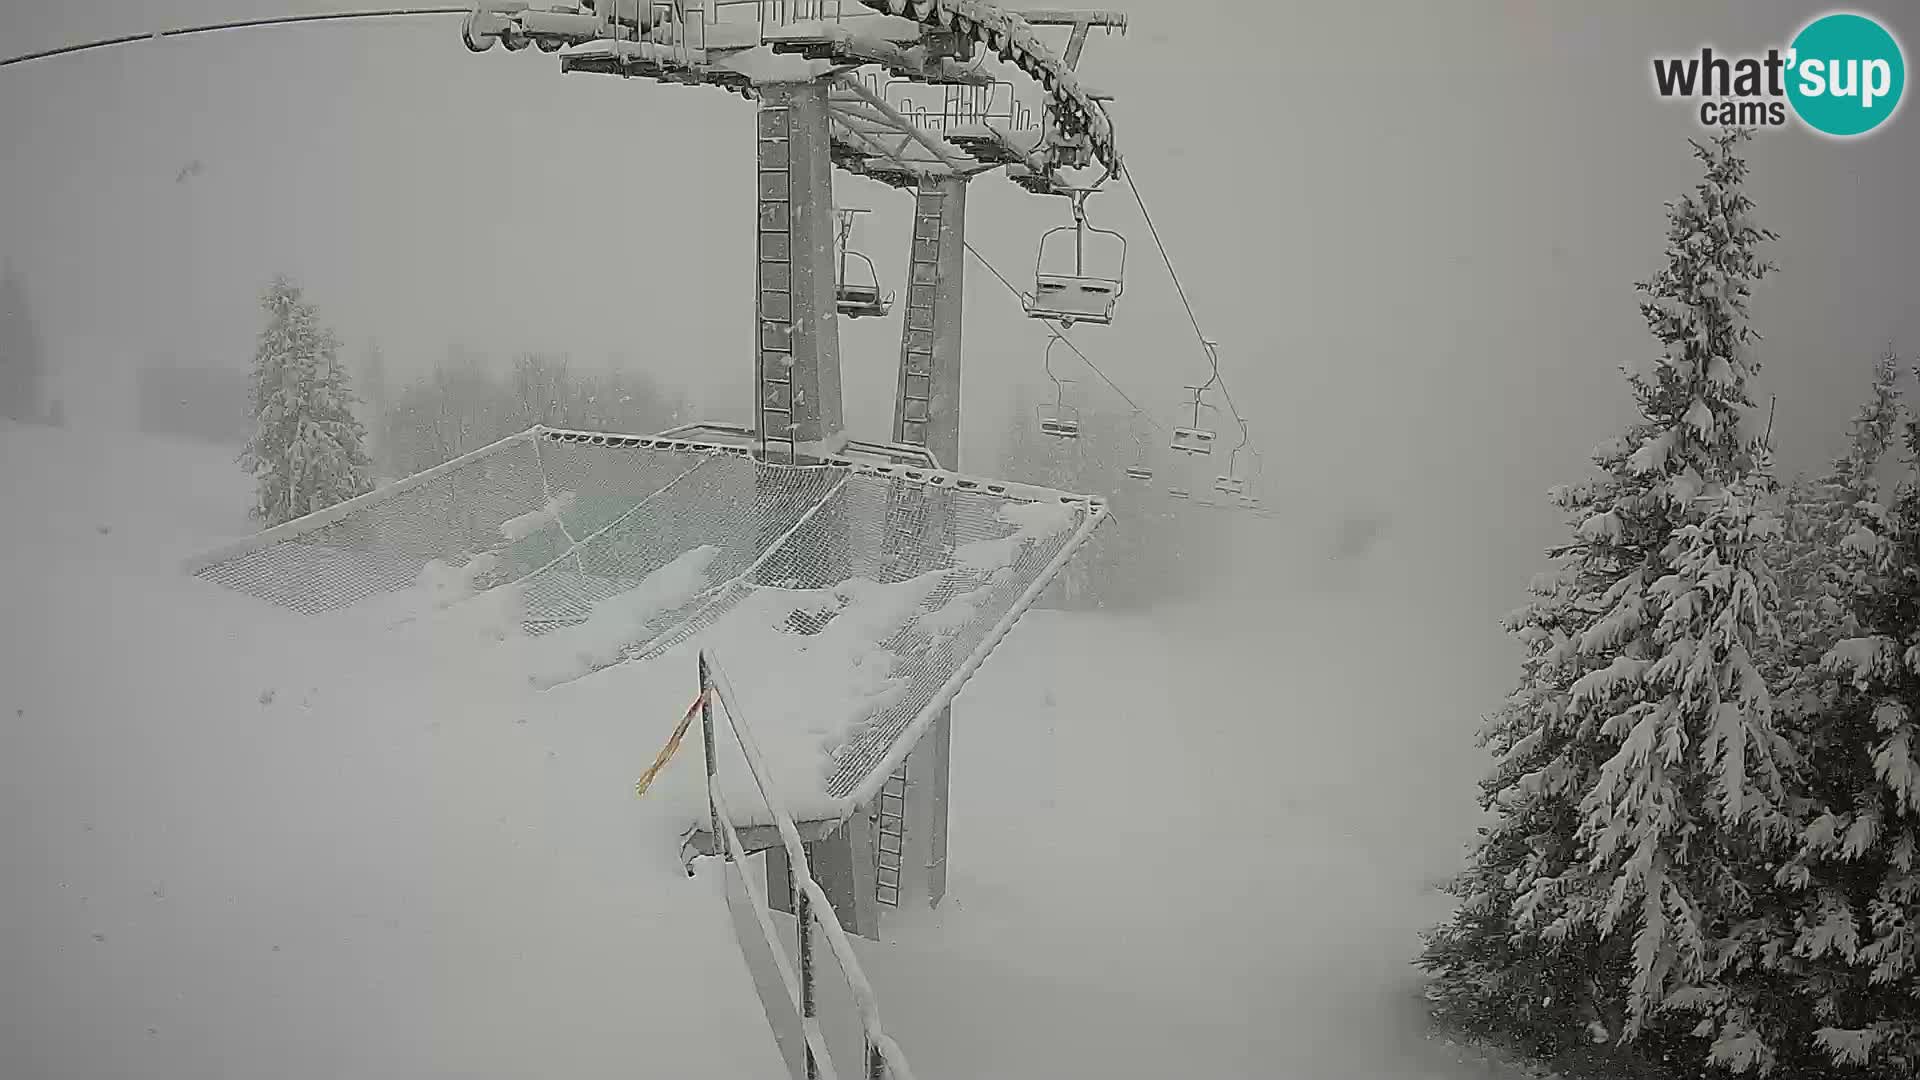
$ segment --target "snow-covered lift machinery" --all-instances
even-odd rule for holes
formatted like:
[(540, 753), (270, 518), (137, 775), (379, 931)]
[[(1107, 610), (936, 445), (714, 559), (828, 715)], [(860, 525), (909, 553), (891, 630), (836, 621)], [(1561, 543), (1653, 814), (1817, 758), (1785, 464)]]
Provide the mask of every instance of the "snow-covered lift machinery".
[[(1030, 318), (1056, 320), (1067, 326), (1079, 321), (1108, 326), (1112, 322), (1116, 303), (1124, 288), (1126, 238), (1118, 232), (1089, 225), (1084, 204), (1095, 188), (1066, 188), (1061, 192), (1071, 199), (1074, 224), (1058, 226), (1043, 232), (1036, 256), (1035, 292), (1024, 300)], [(1110, 274), (1090, 273), (1087, 243), (1090, 236), (1112, 237), (1117, 243), (1117, 257), (1110, 263)], [(1065, 272), (1058, 254), (1067, 247), (1071, 233), (1072, 272)]]
[(857, 215), (871, 212), (864, 208), (836, 208), (839, 219), (839, 255), (836, 286), (836, 306), (838, 313), (849, 318), (884, 317), (889, 313), (896, 298), (894, 293), (882, 294), (875, 266), (870, 257), (854, 248), (851, 241)]
[(1043, 360), (1044, 369), (1055, 390), (1055, 399), (1050, 408), (1044, 404), (1036, 408), (1039, 429), (1042, 434), (1065, 440), (1078, 439), (1081, 429), (1078, 409), (1065, 403), (1065, 387), (1072, 381), (1059, 378), (1051, 370), (1052, 349), (1063, 340), (1056, 334), (1050, 338)]

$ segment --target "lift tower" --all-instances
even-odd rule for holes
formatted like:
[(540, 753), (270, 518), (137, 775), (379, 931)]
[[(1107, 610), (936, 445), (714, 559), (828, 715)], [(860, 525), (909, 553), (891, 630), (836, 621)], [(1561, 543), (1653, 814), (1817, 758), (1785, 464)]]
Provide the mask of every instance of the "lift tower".
[[(1106, 97), (1081, 84), (1074, 71), (1092, 27), (1125, 32), (1126, 16), (1109, 11), (1014, 11), (983, 0), (590, 0), (537, 7), (522, 0), (479, 0), (462, 28), (469, 49), (558, 52), (561, 69), (723, 89), (756, 102), (754, 426), (703, 424), (676, 433), (748, 444), (762, 461), (804, 463), (862, 457), (959, 469), (965, 228), (968, 182), (996, 169), (1035, 194), (1065, 194), (1062, 170), (1119, 168)], [(849, 439), (843, 410), (832, 179), (835, 167), (912, 193), (913, 214), (892, 425), (886, 442)], [(938, 904), (944, 895), (951, 716), (944, 712), (873, 805), (842, 827), (809, 841), (816, 877), (832, 879), (835, 907), (849, 931), (876, 937), (882, 910), (910, 903)], [(1068, 27), (1064, 54), (1045, 44), (1036, 30)], [(767, 845), (769, 877), (784, 881), (783, 851)], [(1020, 72), (1040, 91), (1034, 103), (1025, 102), (1010, 77)], [(923, 509), (922, 530), (950, 531), (952, 524)]]

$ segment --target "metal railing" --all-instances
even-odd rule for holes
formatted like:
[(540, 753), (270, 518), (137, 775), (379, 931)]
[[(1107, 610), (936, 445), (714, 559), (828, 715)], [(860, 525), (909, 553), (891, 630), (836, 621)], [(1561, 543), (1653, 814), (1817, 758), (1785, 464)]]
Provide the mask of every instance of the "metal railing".
[[(723, 843), (729, 885), (744, 893), (752, 921), (737, 917), (735, 929), (750, 969), (758, 968), (756, 982), (779, 1046), (796, 1080), (833, 1080), (839, 1076), (819, 1014), (821, 958), (816, 955), (816, 935), (825, 939), (830, 955), (840, 969), (858, 1016), (862, 1046), (859, 1076), (869, 1080), (914, 1080), (902, 1049), (883, 1029), (875, 995), (826, 892), (812, 876), (804, 841), (772, 785), (767, 764), (737, 705), (739, 699), (708, 651), (699, 652), (699, 707), (711, 833)], [(755, 788), (775, 821), (786, 857), (786, 884), (793, 899), (795, 948), (789, 957), (763, 888), (756, 884), (745, 849), (717, 780), (718, 727), (723, 723), (743, 753)]]

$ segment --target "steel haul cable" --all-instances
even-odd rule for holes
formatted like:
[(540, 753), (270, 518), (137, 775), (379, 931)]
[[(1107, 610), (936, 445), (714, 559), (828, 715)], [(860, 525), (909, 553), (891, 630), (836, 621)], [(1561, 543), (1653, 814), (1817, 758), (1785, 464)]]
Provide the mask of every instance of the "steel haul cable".
[[(1145, 222), (1167, 269), (1183, 306), (1204, 349), (1208, 347), (1208, 340), (1198, 321), (1197, 316), (1153, 220), (1130, 167), (1124, 167), (1121, 172), (1135, 198)], [(1242, 420), (1223, 375), (1218, 374), (1217, 359), (1214, 363), (1215, 380), (1228, 407), (1229, 412), (1238, 423)]]
[(273, 26), (350, 20), (437, 15), (467, 15), (473, 10), (470, 6), (436, 6), (364, 10), (253, 18), (114, 37), (0, 58), (0, 67), (111, 46), (221, 31)]

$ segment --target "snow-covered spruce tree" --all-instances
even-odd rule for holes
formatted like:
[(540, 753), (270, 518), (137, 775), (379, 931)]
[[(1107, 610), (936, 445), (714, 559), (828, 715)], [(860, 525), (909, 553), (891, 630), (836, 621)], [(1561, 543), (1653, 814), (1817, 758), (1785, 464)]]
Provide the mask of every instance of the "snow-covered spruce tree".
[(1604, 669), (1583, 675), (1571, 688), (1570, 711), (1595, 720), (1608, 757), (1581, 803), (1584, 863), (1534, 886), (1520, 906), (1522, 921), (1550, 913), (1549, 926), (1594, 927), (1606, 938), (1632, 933), (1631, 965), (1622, 1038), (1637, 1037), (1666, 1008), (1707, 1012), (1696, 1034), (1714, 1034), (1708, 1062), (1733, 1069), (1768, 1066), (1770, 1050), (1720, 980), (1749, 961), (1726, 930), (1747, 912), (1751, 874), (1792, 831), (1784, 810), (1781, 764), (1790, 754), (1774, 728), (1771, 695), (1758, 666), (1764, 645), (1778, 639), (1776, 584), (1763, 553), (1779, 529), (1768, 447), (1746, 433), (1753, 362), (1746, 304), (1752, 284), (1771, 269), (1755, 252), (1773, 234), (1752, 225), (1739, 146), (1748, 133), (1731, 132), (1695, 149), (1706, 173), (1694, 194), (1669, 205), (1667, 266), (1642, 286), (1642, 313), (1663, 349), (1650, 366), (1629, 376), (1644, 419), (1629, 432), (1635, 447), (1615, 468), (1656, 482), (1637, 497), (1597, 511), (1580, 529), (1589, 538), (1661, 522), (1669, 532), (1655, 550), (1600, 601), (1603, 612), (1582, 646), (1612, 658)]
[[(1596, 601), (1622, 579), (1622, 568), (1642, 561), (1644, 544), (1624, 533), (1560, 551), (1557, 567), (1530, 583), (1531, 603), (1508, 617), (1506, 627), (1525, 648), (1520, 686), (1483, 726), (1479, 740), (1497, 762), (1481, 785), (1480, 806), (1495, 819), (1483, 829), (1464, 870), (1448, 887), (1459, 903), (1451, 920), (1428, 934), (1419, 964), (1433, 976), (1428, 993), (1438, 1019), (1475, 1035), (1499, 1039), (1533, 1055), (1551, 1059), (1587, 1041), (1617, 1013), (1615, 986), (1623, 969), (1618, 947), (1609, 948), (1589, 926), (1550, 936), (1517, 920), (1518, 904), (1536, 881), (1557, 879), (1584, 856), (1577, 841), (1579, 800), (1600, 767), (1593, 721), (1569, 710), (1570, 686), (1597, 663), (1581, 646), (1595, 623)], [(1583, 522), (1596, 493), (1592, 484), (1555, 490), (1554, 500)], [(1616, 453), (1604, 447), (1595, 458), (1607, 461)]]
[(1771, 656), (1770, 676), (1783, 706), (1805, 689), (1809, 674), (1817, 683), (1820, 659), (1836, 641), (1853, 635), (1850, 599), (1864, 587), (1872, 540), (1885, 524), (1880, 473), (1888, 450), (1897, 448), (1905, 409), (1897, 388), (1899, 364), (1890, 344), (1887, 353), (1874, 367), (1870, 393), (1851, 424), (1849, 447), (1823, 475), (1796, 481), (1785, 493), (1782, 531), (1769, 556), (1779, 575), (1783, 602), (1780, 615), (1785, 645)]
[[(1754, 249), (1772, 235), (1750, 223), (1739, 131), (1694, 147), (1706, 174), (1693, 194), (1669, 205), (1667, 264), (1642, 290), (1642, 312), (1662, 350), (1627, 376), (1642, 417), (1595, 453), (1602, 475), (1554, 493), (1574, 529), (1572, 542), (1554, 552), (1557, 570), (1513, 623), (1530, 654), (1522, 687), (1485, 735), (1499, 757), (1483, 802), (1495, 815), (1459, 884), (1462, 910), (1430, 938), (1426, 957), (1443, 1013), (1521, 1009), (1529, 981), (1555, 1000), (1531, 1010), (1562, 1008), (1622, 1042), (1646, 1034), (1677, 992), (1711, 991), (1730, 962), (1716, 946), (1746, 900), (1741, 878), (1789, 830), (1780, 808), (1783, 746), (1772, 726), (1772, 700), (1756, 663), (1762, 640), (1775, 633), (1775, 585), (1761, 548), (1777, 531), (1768, 449), (1745, 431), (1753, 363), (1745, 306), (1751, 284), (1769, 270)], [(1747, 1050), (1738, 1014), (1722, 1015), (1713, 1058), (1731, 1065)]]
[[(1743, 995), (1776, 1036), (1777, 1059), (1804, 1076), (1911, 1077), (1920, 1073), (1920, 722), (1920, 496), (1911, 467), (1920, 460), (1920, 424), (1902, 417), (1909, 472), (1888, 509), (1853, 510), (1845, 548), (1835, 548), (1833, 579), (1853, 582), (1847, 638), (1836, 643), (1823, 659), (1828, 681), (1784, 727), (1799, 755), (1792, 806), (1798, 827), (1796, 850), (1756, 892), (1758, 912), (1735, 930), (1756, 958)], [(1876, 403), (1892, 382), (1883, 363), (1876, 381)]]
[(239, 461), (256, 479), (257, 490), (253, 516), (270, 527), (369, 491), (371, 466), (362, 448), (364, 430), (351, 411), (354, 401), (345, 367), (338, 361), (339, 341), (319, 324), (314, 307), (303, 300), (300, 289), (283, 277), (276, 277), (261, 299), (270, 319), (257, 347), (250, 401), (256, 428)]

